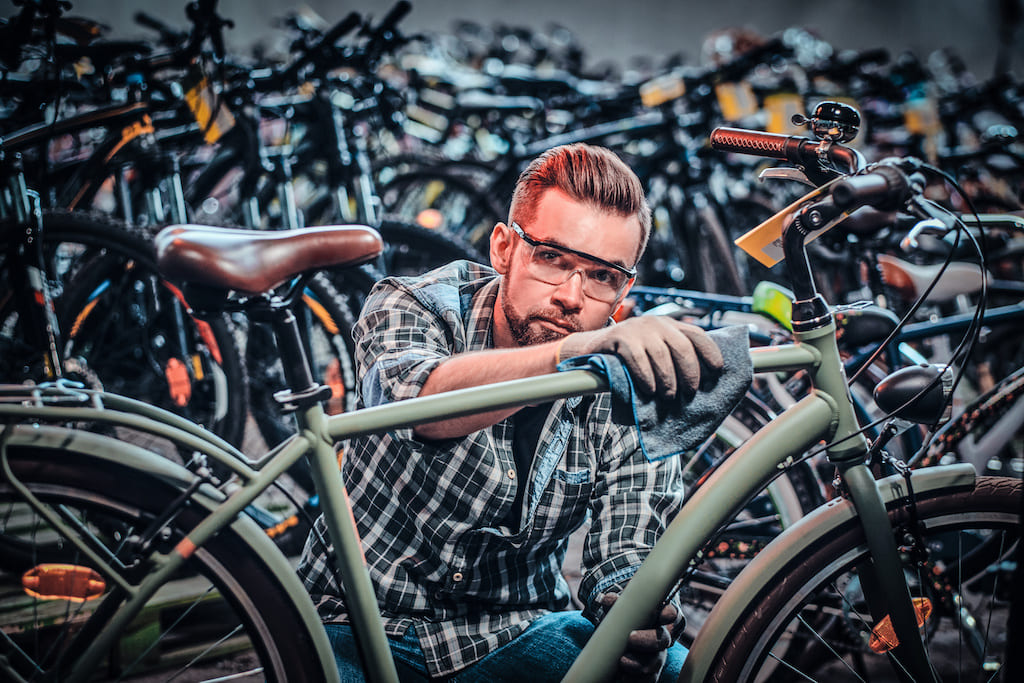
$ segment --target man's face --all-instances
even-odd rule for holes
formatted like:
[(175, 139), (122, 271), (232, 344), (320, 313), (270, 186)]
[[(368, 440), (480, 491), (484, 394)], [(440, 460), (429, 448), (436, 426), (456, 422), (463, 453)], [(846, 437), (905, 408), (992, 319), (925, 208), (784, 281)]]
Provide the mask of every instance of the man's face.
[[(583, 273), (576, 273), (560, 284), (549, 284), (538, 279), (531, 273), (528, 262), (531, 247), (508, 226), (500, 224), (492, 235), (491, 260), (495, 268), (504, 275), (498, 309), (495, 313), (495, 342), (498, 347), (522, 346), (556, 340), (573, 332), (598, 329), (604, 326), (628, 290), (628, 284), (614, 301), (598, 300), (584, 293)], [(625, 217), (607, 213), (590, 205), (577, 202), (558, 190), (545, 191), (538, 206), (537, 216), (530, 224), (520, 226), (532, 239), (564, 246), (627, 268), (634, 266), (641, 238), (640, 222), (635, 216)]]

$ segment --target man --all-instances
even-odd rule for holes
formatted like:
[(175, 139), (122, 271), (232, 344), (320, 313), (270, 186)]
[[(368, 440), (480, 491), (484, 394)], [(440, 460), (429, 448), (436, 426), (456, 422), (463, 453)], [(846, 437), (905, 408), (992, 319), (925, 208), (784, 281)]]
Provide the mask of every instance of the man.
[[(456, 418), (356, 440), (346, 450), (343, 471), (387, 632), (403, 680), (559, 680), (679, 506), (682, 494), (679, 464), (673, 457), (652, 463), (642, 454), (635, 428), (612, 421), (610, 399), (607, 394)], [(592, 353), (620, 354), (641, 393), (670, 397), (696, 390), (702, 372), (715, 372), (723, 366), (720, 350), (700, 329), (663, 317), (643, 316), (616, 325), (609, 321), (630, 288), (650, 230), (650, 211), (637, 176), (608, 149), (572, 144), (547, 151), (522, 172), (513, 196), (508, 223), (496, 224), (489, 245), (492, 268), (460, 261), (417, 278), (386, 278), (371, 292), (355, 331), (362, 403), (373, 405), (482, 384), (549, 373), (565, 358)], [(359, 662), (341, 591), (326, 564), (326, 553), (310, 540), (300, 570), (326, 624), (344, 680), (359, 680)], [(686, 649), (671, 643), (679, 612), (671, 604), (633, 635), (620, 664), (620, 676), (637, 680), (675, 679)], [(570, 533), (582, 525), (590, 512), (591, 524), (585, 543), (579, 596), (586, 609), (568, 612), (569, 589), (560, 572)]]

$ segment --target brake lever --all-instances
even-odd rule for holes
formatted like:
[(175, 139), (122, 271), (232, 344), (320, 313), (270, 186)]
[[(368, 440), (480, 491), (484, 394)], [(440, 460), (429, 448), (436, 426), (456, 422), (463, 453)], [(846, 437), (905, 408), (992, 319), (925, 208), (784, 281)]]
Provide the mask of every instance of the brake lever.
[(903, 251), (911, 251), (916, 250), (919, 246), (918, 237), (926, 231), (940, 233), (944, 235), (949, 231), (949, 227), (943, 221), (933, 217), (918, 221), (900, 242), (900, 246)]
[(769, 179), (775, 179), (790, 180), (800, 182), (811, 187), (818, 187), (815, 183), (809, 179), (805, 172), (797, 168), (787, 167), (774, 167), (763, 169), (758, 176), (758, 181), (763, 181)]
[(911, 214), (920, 219), (901, 241), (900, 245), (903, 250), (908, 251), (918, 248), (917, 237), (925, 231), (941, 232), (943, 236), (958, 229), (958, 218), (934, 202), (915, 194), (905, 205), (906, 210)]

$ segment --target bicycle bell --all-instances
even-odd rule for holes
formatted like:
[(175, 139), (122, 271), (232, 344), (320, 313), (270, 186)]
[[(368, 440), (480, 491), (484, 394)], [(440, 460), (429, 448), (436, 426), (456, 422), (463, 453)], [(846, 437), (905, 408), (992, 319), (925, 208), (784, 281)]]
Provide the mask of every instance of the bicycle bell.
[(813, 133), (817, 139), (840, 143), (846, 143), (852, 141), (858, 134), (861, 121), (860, 113), (851, 106), (840, 102), (832, 101), (825, 101), (818, 104), (810, 118), (797, 114), (792, 117), (792, 122), (796, 125), (810, 124)]

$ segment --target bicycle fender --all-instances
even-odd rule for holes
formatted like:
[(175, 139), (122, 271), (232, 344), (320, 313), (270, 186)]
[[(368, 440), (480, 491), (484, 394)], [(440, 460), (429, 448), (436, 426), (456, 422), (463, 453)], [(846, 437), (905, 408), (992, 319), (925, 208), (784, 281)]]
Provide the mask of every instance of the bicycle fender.
[[(108, 462), (135, 469), (140, 477), (152, 477), (179, 488), (184, 488), (195, 480), (195, 475), (182, 466), (139, 446), (102, 435), (83, 431), (58, 427), (34, 425), (17, 425), (10, 428), (6, 446), (21, 446), (70, 452), (83, 459), (83, 467), (88, 466), (89, 460)], [(337, 668), (329, 641), (311, 599), (288, 560), (268, 536), (252, 519), (244, 515), (238, 517), (230, 526), (248, 546), (254, 557), (258, 558), (275, 577), (297, 609), (302, 620), (307, 626), (320, 660), (322, 669), (333, 683), (339, 681)], [(203, 485), (191, 500), (211, 511), (224, 499), (223, 493), (209, 485)]]
[[(826, 502), (780, 534), (745, 567), (717, 602), (697, 636), (684, 662), (679, 681), (698, 683), (705, 680), (716, 655), (723, 645), (730, 628), (740, 617), (753, 596), (759, 595), (775, 572), (795, 556), (816, 543), (834, 536), (840, 527), (856, 518), (856, 513), (851, 502), (841, 498)], [(976, 470), (971, 464), (960, 463), (947, 466), (926, 468), (912, 471), (913, 492), (920, 496), (940, 491), (970, 489), (976, 480)], [(886, 505), (907, 495), (906, 482), (902, 475), (894, 475), (877, 481), (878, 491)]]

